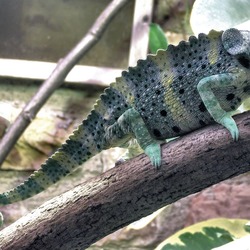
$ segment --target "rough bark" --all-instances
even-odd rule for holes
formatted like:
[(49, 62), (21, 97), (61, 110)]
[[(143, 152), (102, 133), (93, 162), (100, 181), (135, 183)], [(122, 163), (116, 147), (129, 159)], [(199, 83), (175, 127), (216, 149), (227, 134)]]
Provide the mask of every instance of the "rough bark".
[(221, 181), (246, 172), (250, 170), (250, 112), (235, 117), (240, 130), (240, 138), (239, 142), (233, 142), (226, 130), (218, 125), (210, 126), (187, 135), (163, 146), (163, 163), (160, 170), (153, 169), (146, 155), (141, 155), (108, 171), (100, 176), (93, 179), (47, 202), (40, 207), (0, 232), (0, 250), (6, 250), (25, 249), (29, 250), (38, 249), (84, 249), (99, 239), (130, 223), (143, 217), (162, 207), (188, 195), (192, 194)]

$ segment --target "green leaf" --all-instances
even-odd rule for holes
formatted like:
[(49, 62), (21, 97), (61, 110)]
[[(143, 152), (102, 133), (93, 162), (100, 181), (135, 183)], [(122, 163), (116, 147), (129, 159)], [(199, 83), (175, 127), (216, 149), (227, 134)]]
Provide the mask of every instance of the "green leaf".
[(164, 32), (158, 24), (152, 23), (151, 22), (150, 27), (149, 42), (149, 46), (150, 52), (155, 54), (156, 53), (158, 49), (167, 49), (168, 43)]
[(190, 23), (193, 31), (195, 34), (202, 33), (208, 33), (212, 29), (219, 30), (224, 30), (231, 27), (236, 27), (242, 29), (249, 29), (250, 19), (250, 0), (236, 0), (238, 1), (232, 0), (223, 1), (217, 0), (196, 0), (194, 3), (190, 19)]
[(244, 226), (245, 231), (249, 233), (250, 233), (250, 222), (247, 222)]
[(249, 235), (245, 228), (246, 220), (237, 219), (233, 220), (222, 218), (214, 219), (198, 223), (183, 229), (167, 239), (159, 245), (156, 249), (157, 250), (210, 250), (213, 248), (221, 246), (233, 241), (237, 238), (243, 237)]
[(221, 246), (232, 241), (233, 241), (233, 236), (227, 231), (221, 228), (215, 227), (208, 227), (203, 229), (203, 233), (199, 232), (193, 234), (191, 233), (185, 233), (181, 235), (180, 234), (180, 239), (184, 244), (185, 245), (173, 244), (175, 245), (170, 244), (166, 244), (162, 249), (163, 250), (193, 250), (191, 249), (200, 250), (210, 250), (213, 248)]
[(0, 227), (4, 226), (3, 225), (3, 221), (4, 221), (2, 213), (0, 213)]

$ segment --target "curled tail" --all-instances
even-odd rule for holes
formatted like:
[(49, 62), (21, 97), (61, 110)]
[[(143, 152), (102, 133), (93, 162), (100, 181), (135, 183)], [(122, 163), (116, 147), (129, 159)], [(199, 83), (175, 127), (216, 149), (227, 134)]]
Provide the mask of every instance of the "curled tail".
[[(34, 172), (25, 182), (14, 188), (4, 193), (0, 194), (0, 205), (4, 205), (9, 204), (29, 198), (41, 192), (64, 177), (90, 158), (94, 156), (101, 151), (119, 145), (112, 145), (118, 135), (113, 134), (113, 138), (107, 138), (105, 135), (108, 127), (114, 123), (125, 110), (129, 108), (129, 106), (124, 96), (116, 87), (116, 83), (112, 83), (110, 88), (107, 88), (100, 98), (87, 118), (73, 133), (62, 147), (57, 150), (41, 167), (39, 170)], [(117, 78), (117, 80), (122, 86), (125, 83), (123, 78)]]

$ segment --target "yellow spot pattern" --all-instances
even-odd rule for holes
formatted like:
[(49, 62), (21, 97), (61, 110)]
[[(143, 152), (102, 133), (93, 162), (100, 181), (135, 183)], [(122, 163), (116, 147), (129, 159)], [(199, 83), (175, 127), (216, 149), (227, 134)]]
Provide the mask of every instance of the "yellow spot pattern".
[[(164, 100), (166, 105), (168, 108), (168, 112), (171, 113), (170, 116), (176, 124), (182, 124), (185, 126), (187, 124), (192, 127), (194, 127), (197, 125), (193, 115), (188, 112), (185, 107), (182, 103), (179, 98), (178, 93), (175, 93), (174, 90), (173, 86), (171, 86), (174, 80), (175, 76), (175, 74), (173, 70), (169, 60), (161, 60), (161, 56), (165, 58), (170, 58), (170, 53), (169, 55), (168, 51), (164, 53), (161, 50), (157, 57), (155, 57), (149, 58), (154, 61), (162, 71), (163, 72), (160, 78), (161, 79), (163, 79), (162, 84), (165, 88), (167, 90), (165, 96)], [(191, 122), (184, 124), (183, 124), (183, 116), (187, 120)], [(188, 128), (185, 127), (179, 126), (184, 130)], [(164, 74), (167, 73), (166, 77)]]
[(217, 40), (211, 40), (210, 47), (208, 54), (208, 58), (209, 62), (211, 65), (215, 64), (218, 60), (219, 55), (218, 51), (219, 53), (218, 48), (218, 44)]
[(208, 58), (209, 62), (212, 66), (214, 64), (218, 61), (219, 55), (219, 49), (218, 51), (219, 45), (219, 39), (218, 39), (221, 34), (221, 32), (217, 32), (213, 30), (208, 34), (208, 36), (210, 40), (210, 48), (208, 50)]

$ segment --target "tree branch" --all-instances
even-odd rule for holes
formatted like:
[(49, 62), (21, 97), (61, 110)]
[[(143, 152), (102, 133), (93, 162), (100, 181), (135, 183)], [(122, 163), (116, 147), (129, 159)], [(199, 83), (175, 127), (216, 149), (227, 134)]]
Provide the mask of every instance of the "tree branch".
[(113, 0), (100, 15), (95, 22), (88, 32), (78, 44), (61, 60), (59, 62), (54, 70), (47, 80), (42, 84), (38, 91), (24, 108), (13, 124), (11, 126), (0, 142), (0, 167), (3, 162), (16, 142), (24, 131), (35, 117), (38, 112), (55, 90), (62, 84), (64, 80), (67, 75), (77, 62), (81, 59), (84, 54), (97, 43), (105, 30), (112, 19), (124, 5), (128, 0)]
[(72, 249), (84, 249), (101, 238), (143, 217), (164, 206), (219, 182), (246, 172), (250, 170), (250, 111), (235, 117), (240, 130), (240, 138), (239, 142), (233, 142), (227, 130), (219, 125), (210, 126), (182, 137), (163, 146), (163, 164), (160, 170), (153, 169), (146, 155), (141, 155), (116, 167), (97, 177), (47, 202), (37, 209), (1, 231), (0, 236), (0, 249), (5, 250), (28, 249), (26, 250), (45, 249), (63, 250)]

